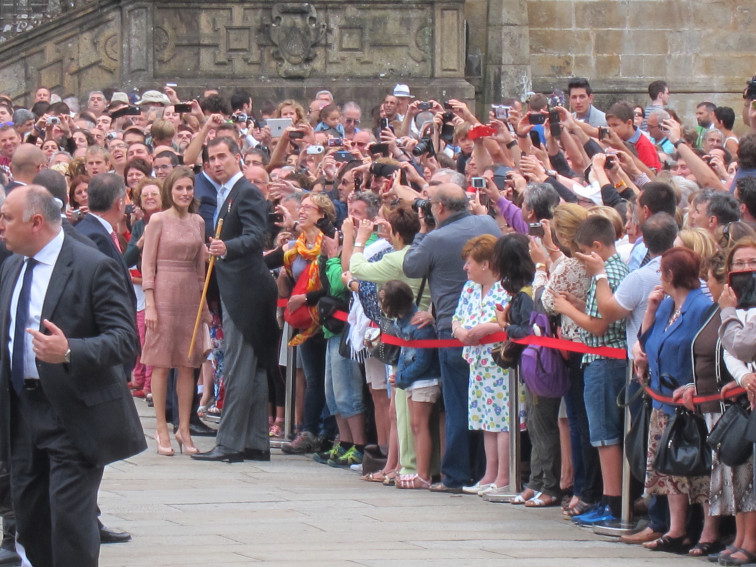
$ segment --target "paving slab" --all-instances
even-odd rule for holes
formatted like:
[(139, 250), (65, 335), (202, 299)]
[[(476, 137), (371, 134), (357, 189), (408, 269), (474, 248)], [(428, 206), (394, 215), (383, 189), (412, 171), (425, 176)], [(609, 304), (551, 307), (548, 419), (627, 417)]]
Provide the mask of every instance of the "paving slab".
[[(563, 520), (559, 508), (534, 510), (515, 505), (487, 503), (477, 496), (437, 494), (424, 490), (401, 490), (359, 480), (359, 474), (316, 463), (308, 456), (291, 456), (274, 449), (271, 462), (219, 463), (196, 462), (181, 453), (171, 457), (157, 456), (154, 439), (154, 414), (140, 401), (137, 402), (150, 449), (139, 455), (106, 468), (99, 499), (105, 525), (131, 532), (131, 543), (102, 545), (100, 563), (102, 567), (225, 565), (328, 567), (490, 567), (602, 567), (702, 565), (701, 560), (648, 551), (638, 546), (628, 546)], [(213, 438), (194, 438), (199, 450), (209, 450), (214, 444)]]

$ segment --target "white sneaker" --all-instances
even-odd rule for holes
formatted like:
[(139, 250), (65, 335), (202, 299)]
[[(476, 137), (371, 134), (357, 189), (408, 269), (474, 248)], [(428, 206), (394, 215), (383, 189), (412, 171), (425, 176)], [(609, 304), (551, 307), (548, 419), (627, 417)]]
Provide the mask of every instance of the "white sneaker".
[(350, 465), (350, 469), (353, 471), (360, 473), (362, 473), (362, 463), (356, 463), (358, 464), (354, 464)]

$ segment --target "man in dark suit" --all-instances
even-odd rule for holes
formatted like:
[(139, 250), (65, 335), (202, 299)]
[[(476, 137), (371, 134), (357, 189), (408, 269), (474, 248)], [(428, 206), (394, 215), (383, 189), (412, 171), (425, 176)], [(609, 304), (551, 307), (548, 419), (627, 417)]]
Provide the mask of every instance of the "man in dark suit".
[(13, 499), (17, 517), (18, 541), (35, 567), (74, 565), (85, 567), (98, 565), (100, 543), (96, 511), (97, 492), (105, 464), (132, 456), (146, 448), (143, 431), (120, 367), (135, 358), (136, 330), (128, 289), (114, 261), (64, 235), (61, 228), (59, 203), (41, 186), (18, 187), (1, 206), (0, 238), (15, 255), (6, 261), (0, 270), (0, 307), (5, 314), (0, 330), (3, 365), (0, 374), (0, 448), (10, 458)]
[[(77, 231), (69, 221), (64, 212), (68, 203), (68, 190), (66, 181), (62, 174), (52, 169), (43, 169), (33, 178), (33, 184), (42, 186), (63, 203), (61, 211), (61, 226), (65, 235), (89, 247), (96, 249), (96, 244), (90, 239)], [(122, 543), (130, 541), (131, 535), (127, 532), (121, 530), (108, 528), (98, 520), (101, 543)], [(3, 519), (3, 535), (5, 540), (11, 527), (15, 533), (15, 519), (8, 520), (4, 514)]]
[(277, 352), (277, 340), (275, 311), (277, 288), (274, 280), (264, 263), (262, 253), (266, 230), (265, 202), (261, 191), (244, 178), (240, 168), (241, 155), (238, 145), (231, 138), (219, 137), (207, 144), (211, 178), (219, 185), (215, 221), (224, 220), (219, 239), (210, 239), (209, 252), (216, 257), (215, 275), (220, 293), (225, 346), (224, 361), (225, 395), (223, 413), (217, 436), (217, 446), (209, 452), (192, 455), (197, 460), (240, 462), (244, 459), (269, 460), (270, 456), (267, 420), (268, 386), (265, 369)]
[[(92, 240), (102, 253), (116, 261), (119, 266), (125, 282), (131, 283), (131, 278), (118, 242), (116, 230), (125, 217), (126, 193), (124, 181), (120, 176), (112, 173), (102, 173), (92, 177), (88, 186), (89, 212), (74, 226), (77, 231)], [(134, 305), (134, 312), (136, 312), (136, 300), (133, 290), (129, 284)]]

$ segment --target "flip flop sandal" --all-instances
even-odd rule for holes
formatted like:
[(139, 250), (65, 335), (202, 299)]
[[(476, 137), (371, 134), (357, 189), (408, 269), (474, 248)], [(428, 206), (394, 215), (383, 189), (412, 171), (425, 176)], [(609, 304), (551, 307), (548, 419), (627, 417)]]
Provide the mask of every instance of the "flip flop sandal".
[(525, 507), (548, 507), (555, 506), (559, 504), (558, 497), (549, 495), (538, 492), (534, 497), (524, 503)]

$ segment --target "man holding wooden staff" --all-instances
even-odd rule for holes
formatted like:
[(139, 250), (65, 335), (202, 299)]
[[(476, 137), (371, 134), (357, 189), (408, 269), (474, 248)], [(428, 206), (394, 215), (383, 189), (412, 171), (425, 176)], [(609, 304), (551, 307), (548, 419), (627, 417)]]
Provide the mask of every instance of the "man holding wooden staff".
[(268, 461), (270, 457), (267, 414), (268, 390), (265, 367), (277, 352), (277, 340), (275, 311), (277, 292), (276, 283), (264, 263), (262, 253), (266, 231), (265, 200), (259, 189), (244, 178), (240, 167), (241, 153), (237, 144), (231, 138), (221, 137), (208, 142), (209, 174), (218, 186), (215, 222), (223, 220), (219, 239), (210, 238), (209, 253), (216, 257), (214, 273), (220, 293), (225, 348), (224, 361), (225, 398), (222, 417), (214, 449), (191, 456), (195, 460), (238, 462), (249, 460)]

